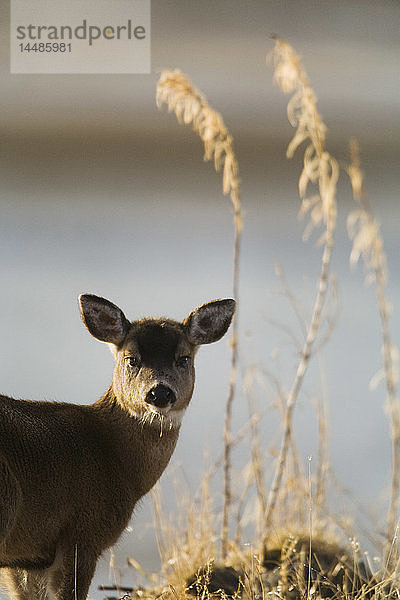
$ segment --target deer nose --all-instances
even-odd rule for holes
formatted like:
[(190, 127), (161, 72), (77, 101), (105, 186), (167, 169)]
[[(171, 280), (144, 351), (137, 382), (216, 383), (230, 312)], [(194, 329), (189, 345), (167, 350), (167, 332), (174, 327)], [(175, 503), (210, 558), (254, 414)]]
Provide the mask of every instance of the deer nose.
[(167, 406), (168, 404), (172, 404), (176, 401), (176, 397), (173, 391), (168, 387), (162, 384), (158, 384), (149, 391), (146, 398), (146, 402), (154, 405), (161, 408)]

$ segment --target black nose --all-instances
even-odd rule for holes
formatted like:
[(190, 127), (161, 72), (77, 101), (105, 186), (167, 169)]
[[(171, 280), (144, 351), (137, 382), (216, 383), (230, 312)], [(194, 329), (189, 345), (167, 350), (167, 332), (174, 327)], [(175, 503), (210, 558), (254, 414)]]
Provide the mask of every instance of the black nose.
[(168, 387), (164, 385), (160, 384), (151, 389), (148, 393), (146, 398), (146, 402), (154, 405), (157, 407), (164, 407), (169, 404), (173, 404), (176, 400), (174, 392)]

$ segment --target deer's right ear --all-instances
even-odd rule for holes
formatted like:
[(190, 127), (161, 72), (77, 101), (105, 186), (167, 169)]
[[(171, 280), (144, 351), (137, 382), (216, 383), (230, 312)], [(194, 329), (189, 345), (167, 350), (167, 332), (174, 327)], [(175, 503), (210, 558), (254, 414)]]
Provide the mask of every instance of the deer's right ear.
[(101, 341), (111, 343), (118, 346), (122, 343), (129, 329), (130, 325), (123, 312), (113, 303), (103, 298), (90, 294), (83, 294), (79, 296), (79, 305), (82, 319), (89, 332), (96, 338)]

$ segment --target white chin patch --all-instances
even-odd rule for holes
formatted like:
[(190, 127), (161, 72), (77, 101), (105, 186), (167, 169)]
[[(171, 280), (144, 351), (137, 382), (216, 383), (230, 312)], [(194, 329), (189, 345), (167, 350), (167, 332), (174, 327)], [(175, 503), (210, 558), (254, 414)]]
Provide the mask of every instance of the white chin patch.
[(175, 428), (179, 428), (181, 424), (185, 412), (185, 408), (176, 410), (169, 406), (164, 408), (158, 409), (149, 405), (148, 410), (139, 417), (142, 422), (152, 426), (163, 431), (171, 430)]

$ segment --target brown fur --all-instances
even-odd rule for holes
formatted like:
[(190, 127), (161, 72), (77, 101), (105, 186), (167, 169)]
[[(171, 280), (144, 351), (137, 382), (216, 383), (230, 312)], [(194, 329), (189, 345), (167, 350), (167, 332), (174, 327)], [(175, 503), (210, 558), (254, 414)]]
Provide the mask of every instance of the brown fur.
[[(0, 563), (6, 584), (14, 600), (85, 600), (98, 558), (104, 550), (115, 543), (128, 523), (136, 503), (155, 484), (167, 465), (177, 442), (182, 414), (191, 398), (195, 377), (193, 359), (198, 345), (218, 340), (227, 330), (234, 311), (234, 302), (230, 300), (216, 301), (198, 308), (182, 323), (169, 320), (148, 319), (130, 323), (119, 308), (104, 299), (85, 294), (80, 299), (82, 317), (90, 332), (96, 337), (113, 345), (116, 361), (112, 385), (99, 401), (90, 406), (20, 400), (0, 395)], [(149, 403), (149, 391), (160, 385), (171, 390), (171, 401), (159, 407)]]

